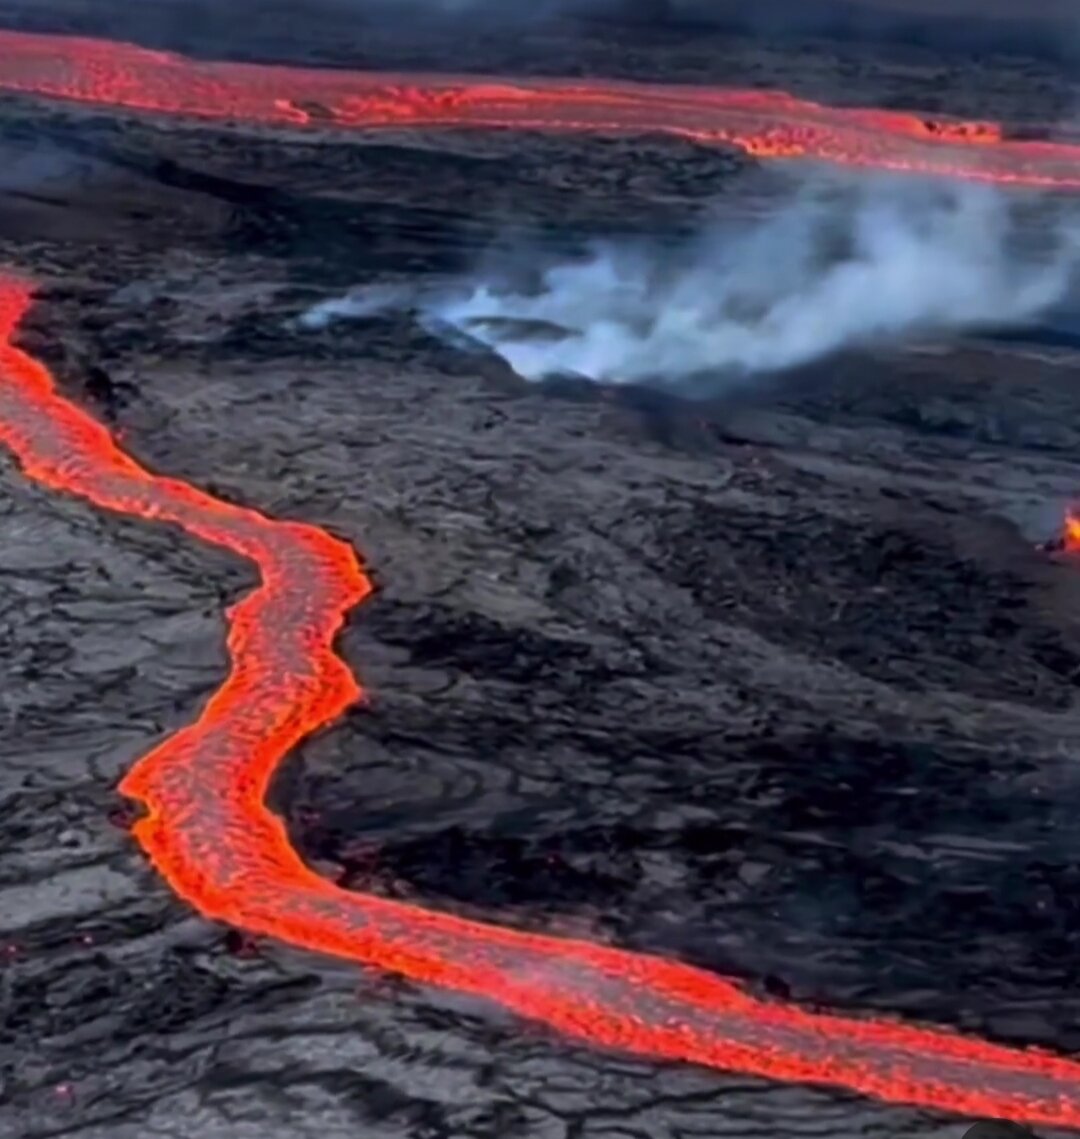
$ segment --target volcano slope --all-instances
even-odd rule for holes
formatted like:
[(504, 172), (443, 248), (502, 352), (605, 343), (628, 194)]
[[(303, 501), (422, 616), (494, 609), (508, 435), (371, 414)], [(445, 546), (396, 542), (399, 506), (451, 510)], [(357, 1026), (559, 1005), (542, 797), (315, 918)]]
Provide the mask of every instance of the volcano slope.
[[(1080, 575), (1035, 549), (1080, 481), (1073, 354), (1002, 343), (845, 357), (761, 391), (736, 409), (522, 384), (495, 361), (463, 356), (393, 316), (310, 335), (292, 324), (314, 299), (360, 281), (427, 278), (466, 262), (509, 229), (538, 241), (623, 227), (675, 229), (719, 204), (766, 209), (775, 175), (734, 154), (659, 139), (566, 139), (517, 134), (308, 135), (147, 120), (20, 99), (4, 102), (1, 259), (42, 283), (18, 344), (53, 369), (67, 395), (114, 425), (127, 449), (151, 467), (272, 515), (318, 524), (360, 547), (378, 586), (341, 641), (371, 700), (298, 749), (271, 795), (303, 857), (341, 885), (515, 926), (658, 952), (741, 979), (751, 992), (862, 1015), (899, 1015), (1013, 1044), (1076, 1051), (1076, 836)], [(819, 1131), (954, 1134), (958, 1120), (851, 1096), (596, 1052), (474, 1003), (213, 927), (174, 900), (125, 833), (131, 816), (115, 785), (139, 754), (191, 720), (225, 673), (223, 610), (255, 584), (249, 567), (170, 530), (116, 517), (30, 485), (5, 455), (2, 469), (3, 945), (0, 1122), (10, 1135), (87, 1137), (649, 1135)], [(986, 102), (1004, 117), (1049, 115), (1069, 94), (1054, 71), (1021, 62), (981, 72)], [(770, 80), (818, 97), (836, 58), (818, 53), (799, 64), (769, 55)], [(859, 83), (915, 101), (926, 72), (864, 56)], [(645, 78), (679, 69), (660, 51), (638, 62)], [(1035, 70), (1043, 76), (1041, 110), (1018, 106)]]

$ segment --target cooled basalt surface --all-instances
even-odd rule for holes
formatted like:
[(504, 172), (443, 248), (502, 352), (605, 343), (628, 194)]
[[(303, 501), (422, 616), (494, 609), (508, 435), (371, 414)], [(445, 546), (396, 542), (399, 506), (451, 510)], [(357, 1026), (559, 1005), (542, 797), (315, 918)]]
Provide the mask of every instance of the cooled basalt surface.
[[(352, 890), (544, 934), (662, 954), (743, 980), (753, 998), (939, 1023), (1003, 1042), (1070, 1051), (1072, 707), (1077, 658), (1075, 568), (1033, 550), (1076, 487), (1070, 354), (997, 344), (834, 361), (739, 405), (698, 406), (524, 387), (491, 361), (466, 360), (393, 318), (305, 337), (290, 324), (319, 287), (444, 267), (483, 247), (511, 197), (518, 227), (678, 224), (721, 194), (739, 208), (771, 191), (770, 173), (675, 140), (509, 139), (438, 131), (379, 139), (236, 132), (16, 102), (6, 148), (25, 175), (3, 187), (4, 259), (43, 283), (15, 343), (53, 369), (65, 394), (109, 422), (136, 459), (222, 499), (358, 543), (380, 587), (348, 628), (341, 649), (373, 700), (293, 755), (271, 793), (297, 849), (322, 876)], [(253, 587), (246, 567), (164, 529), (137, 525), (28, 488), (11, 467), (4, 552), (10, 753), (5, 897), (9, 1044), (4, 1110), (18, 1133), (143, 1134), (149, 1125), (177, 1134), (421, 1132), (457, 1134), (772, 1129), (955, 1128), (956, 1123), (833, 1094), (615, 1057), (442, 998), (259, 944), (255, 955), (167, 898), (127, 841), (117, 780), (150, 745), (191, 721), (226, 670), (221, 610)]]

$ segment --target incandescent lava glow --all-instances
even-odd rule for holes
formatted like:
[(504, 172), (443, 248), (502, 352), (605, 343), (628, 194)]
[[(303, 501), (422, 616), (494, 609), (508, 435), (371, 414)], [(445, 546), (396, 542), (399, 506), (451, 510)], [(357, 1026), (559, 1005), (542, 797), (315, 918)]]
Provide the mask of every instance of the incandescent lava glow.
[[(1080, 1061), (910, 1025), (810, 1012), (793, 1005), (757, 999), (730, 981), (675, 961), (572, 939), (530, 934), (341, 888), (313, 873), (290, 846), (284, 826), (264, 803), (269, 781), (290, 748), (360, 699), (360, 688), (333, 646), (346, 615), (371, 589), (352, 548), (315, 526), (279, 521), (219, 500), (182, 481), (154, 474), (126, 454), (106, 429), (58, 393), (48, 371), (14, 345), (18, 325), (32, 298), (28, 284), (0, 275), (0, 438), (30, 480), (120, 514), (163, 523), (252, 561), (261, 585), (228, 612), (230, 669), (197, 718), (136, 762), (119, 789), (145, 809), (132, 832), (173, 890), (202, 914), (246, 931), (491, 1001), (587, 1045), (780, 1080), (840, 1086), (889, 1102), (1080, 1129)], [(660, 131), (737, 144), (757, 154), (806, 156), (854, 165), (887, 166), (1007, 182), (1080, 187), (1080, 148), (1003, 141), (992, 124), (931, 123), (896, 113), (828, 109), (781, 94), (600, 83), (484, 83), (198, 62), (123, 45), (0, 32), (0, 88), (141, 110), (284, 125), (399, 126), (413, 123), (600, 131)]]
[(486, 999), (590, 1045), (781, 1080), (839, 1085), (887, 1101), (1080, 1129), (1080, 1063), (1044, 1052), (1008, 1048), (938, 1030), (805, 1011), (795, 1006), (758, 1000), (730, 981), (678, 962), (590, 943), (512, 930), (340, 888), (309, 870), (289, 844), (284, 825), (264, 804), (268, 782), (290, 747), (359, 700), (360, 688), (332, 645), (346, 615), (371, 589), (352, 548), (315, 526), (272, 520), (251, 509), (227, 504), (179, 480), (153, 474), (124, 452), (105, 428), (59, 394), (47, 370), (12, 344), (19, 321), (31, 300), (28, 286), (0, 276), (0, 435), (27, 477), (53, 490), (74, 494), (106, 510), (166, 524), (251, 560), (261, 573), (258, 589), (228, 611), (230, 671), (195, 722), (167, 738), (134, 765), (119, 788), (146, 809), (132, 831), (170, 887), (204, 916), (305, 948)]
[(1066, 513), (1061, 538), (1063, 549), (1070, 553), (1080, 553), (1080, 510), (1071, 507)]
[(270, 65), (201, 61), (121, 43), (0, 30), (0, 92), (31, 94), (117, 108), (286, 127), (355, 129), (422, 127), (512, 128), (584, 133), (667, 134), (707, 144), (731, 145), (760, 158), (800, 158), (845, 166), (864, 167), (1032, 187), (1080, 189), (1080, 145), (1007, 139), (1000, 125), (869, 109), (829, 107), (781, 92), (578, 79), (501, 79), (423, 74), (369, 73)]

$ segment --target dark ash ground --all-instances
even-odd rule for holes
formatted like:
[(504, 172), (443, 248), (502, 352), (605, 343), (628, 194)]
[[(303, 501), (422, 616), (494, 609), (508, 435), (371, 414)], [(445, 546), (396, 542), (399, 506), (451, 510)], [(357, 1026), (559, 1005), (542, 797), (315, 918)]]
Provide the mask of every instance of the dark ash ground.
[[(750, 209), (775, 191), (780, 176), (733, 156), (671, 143), (448, 135), (287, 137), (135, 120), (8, 99), (0, 103), (0, 260), (45, 282), (21, 342), (55, 368), (70, 394), (114, 419), (131, 451), (155, 467), (277, 515), (319, 522), (358, 544), (380, 585), (343, 640), (373, 703), (306, 745), (282, 773), (275, 797), (305, 855), (343, 883), (534, 928), (571, 931), (683, 957), (811, 1005), (902, 1014), (1015, 1042), (1079, 1050), (1080, 784), (1080, 569), (1036, 552), (1080, 484), (1080, 390), (1069, 350), (970, 342), (947, 350), (847, 356), (766, 387), (738, 405), (699, 406), (523, 386), (499, 363), (462, 356), (394, 318), (304, 335), (288, 325), (314, 298), (360, 281), (446, 272), (510, 228), (540, 241), (620, 227), (677, 229), (719, 202)], [(165, 530), (113, 518), (30, 487), (4, 457), (0, 482), (0, 1137), (124, 1139), (559, 1137), (961, 1134), (962, 1123), (853, 1097), (596, 1054), (479, 1007), (225, 933), (175, 903), (127, 838), (115, 781), (136, 755), (191, 718), (224, 671), (222, 608), (252, 583), (248, 568)], [(1076, 95), (1061, 65), (1032, 58), (934, 58), (927, 48), (808, 44), (786, 53), (723, 33), (685, 45), (578, 31), (561, 54), (603, 74), (598, 44), (637, 75), (770, 82), (808, 94), (926, 105), (930, 88), (953, 110), (1023, 120), (1055, 117)], [(36, 2), (36, 19), (62, 26), (77, 5)], [(493, 69), (526, 50), (466, 48)]]

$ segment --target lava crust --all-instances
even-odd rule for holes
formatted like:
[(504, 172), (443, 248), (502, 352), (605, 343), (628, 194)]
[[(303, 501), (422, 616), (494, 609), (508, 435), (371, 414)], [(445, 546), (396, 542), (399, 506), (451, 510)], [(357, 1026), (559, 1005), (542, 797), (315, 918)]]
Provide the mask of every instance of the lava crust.
[[(681, 215), (752, 165), (720, 164), (708, 142), (733, 143), (753, 158), (796, 157), (1028, 185), (1080, 186), (1080, 148), (1009, 140), (997, 124), (833, 107), (782, 94), (627, 83), (447, 80), (194, 61), (123, 45), (1, 32), (0, 87), (59, 104), (16, 103), (33, 136), (56, 140), (64, 169), (1, 191), (5, 260), (43, 282), (38, 292), (12, 274), (0, 284), (0, 437), (17, 461), (1, 567), (13, 586), (4, 612), (14, 773), (46, 764), (7, 799), (10, 1036), (36, 1063), (5, 1068), (17, 1123), (34, 1136), (79, 1120), (87, 1135), (138, 1133), (163, 1101), (184, 1135), (225, 1135), (235, 1093), (296, 1043), (305, 1120), (334, 1135), (373, 1117), (427, 1133), (535, 1134), (563, 1108), (486, 1092), (490, 1115), (412, 1096), (418, 1063), (474, 1072), (479, 1089), (502, 1062), (523, 1076), (534, 1052), (566, 1082), (647, 1072), (687, 1102), (670, 1110), (645, 1099), (629, 1111), (676, 1134), (698, 1099), (741, 1118), (741, 1076), (853, 1090), (883, 1103), (1080, 1128), (1080, 1067), (1055, 1016), (1073, 935), (1060, 907), (1072, 884), (1068, 769), (1080, 647), (1075, 566), (1045, 558), (1018, 527), (1076, 487), (1075, 393), (1060, 360), (997, 341), (953, 345), (947, 375), (932, 353), (850, 354), (802, 389), (797, 375), (744, 406), (624, 399), (523, 385), (492, 360), (465, 360), (404, 322), (377, 320), (314, 341), (294, 328), (324, 256), (335, 272), (396, 266), (419, 277), (483, 244), (481, 221), (508, 184), (532, 187), (518, 220), (535, 234), (554, 218), (587, 231), (630, 210), (643, 225)], [(615, 163), (631, 151), (666, 187), (621, 185), (593, 202), (573, 182), (594, 146)], [(425, 985), (417, 996), (363, 975), (364, 1001), (322, 960), (273, 959), (278, 941)], [(134, 581), (54, 555), (88, 538), (129, 558)], [(558, 162), (507, 158), (497, 129), (541, 130)], [(154, 894), (120, 843), (127, 827), (185, 907)], [(794, 1114), (865, 1112), (900, 1112), (802, 1090)], [(26, 888), (46, 862), (87, 883), (63, 898)], [(994, 384), (1003, 427), (966, 411), (976, 379)], [(159, 1050), (110, 1093), (107, 1080), (151, 1038)], [(361, 220), (396, 185), (394, 232)], [(1012, 969), (980, 958), (983, 934), (1007, 944)], [(310, 1056), (324, 1033), (355, 1070)], [(186, 907), (236, 929), (222, 947)], [(435, 1053), (434, 1038), (467, 1041), (467, 1059)], [(41, 817), (71, 822), (39, 850)], [(443, 1016), (440, 991), (480, 1000)], [(214, 1106), (185, 1113), (186, 1081)], [(125, 818), (111, 794), (112, 780), (141, 813)], [(361, 133), (374, 126), (412, 131), (377, 143)], [(523, 1019), (491, 1029), (492, 1003)], [(87, 641), (63, 634), (62, 621), (92, 625)], [(221, 119), (273, 131), (238, 137)], [(254, 1029), (230, 1042), (222, 1016)], [(685, 1060), (713, 1071), (670, 1071), (662, 1061)], [(375, 596), (354, 541), (380, 576)], [(156, 656), (169, 678), (150, 698)], [(154, 112), (117, 126), (112, 110)], [(707, 894), (710, 924), (690, 919)], [(285, 1108), (259, 1126), (291, 1126)], [(537, 1041), (525, 1022), (557, 1030)], [(580, 1117), (605, 1126), (595, 1102)]]

